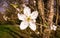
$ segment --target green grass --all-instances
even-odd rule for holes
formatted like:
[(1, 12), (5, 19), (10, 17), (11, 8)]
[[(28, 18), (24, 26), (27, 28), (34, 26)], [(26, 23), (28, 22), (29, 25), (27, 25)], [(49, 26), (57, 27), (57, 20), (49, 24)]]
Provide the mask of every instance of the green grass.
[[(17, 26), (19, 25), (0, 25), (0, 38), (28, 38), (32, 37), (33, 38), (40, 38), (40, 36), (35, 34), (34, 32), (29, 30), (30, 29), (23, 30), (19, 30), (21, 29)], [(52, 33), (52, 37), (50, 38), (60, 38), (60, 27), (59, 27), (56, 29), (58, 30)], [(32, 34), (29, 33), (32, 32)]]
[[(19, 25), (0, 25), (0, 38), (29, 38), (30, 36), (29, 32), (28, 32), (25, 30), (19, 30), (21, 29), (17, 26)], [(27, 35), (28, 35), (28, 36), (27, 37)]]
[(20, 33), (19, 35), (20, 32), (20, 30), (17, 26), (9, 25), (0, 25), (0, 38), (19, 38), (20, 37)]

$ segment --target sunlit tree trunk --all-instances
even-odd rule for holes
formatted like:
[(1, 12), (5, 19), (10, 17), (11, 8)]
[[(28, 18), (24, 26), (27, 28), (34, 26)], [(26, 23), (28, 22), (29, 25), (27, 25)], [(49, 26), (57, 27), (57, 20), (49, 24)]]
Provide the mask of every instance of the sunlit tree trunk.
[[(44, 10), (44, 4), (43, 0), (38, 0), (37, 3), (38, 1), (38, 5), (39, 15), (41, 15), (40, 19), (41, 17), (42, 19), (42, 25), (41, 24), (40, 27), (41, 29), (40, 30), (41, 34), (43, 34), (42, 27), (43, 24), (44, 26), (45, 21)], [(42, 36), (42, 37), (43, 37), (44, 36)]]
[(38, 0), (38, 6), (39, 14), (41, 15), (42, 19), (42, 23), (46, 22), (45, 21), (44, 12), (44, 2), (42, 0)]
[[(45, 21), (45, 17), (44, 8), (44, 4), (43, 0), (38, 0), (38, 6), (39, 14), (41, 15), (42, 19), (42, 23), (44, 26)], [(42, 25), (40, 26), (41, 30), (40, 30), (43, 35), (42, 34), (42, 38), (46, 38), (47, 37), (46, 34), (44, 34), (42, 30), (43, 30), (42, 27)]]
[[(48, 0), (48, 5), (47, 3), (48, 6), (47, 7), (49, 10), (50, 11), (46, 13), (50, 14), (48, 16), (48, 20), (47, 18), (49, 26), (53, 25), (53, 21), (54, 11), (54, 0)], [(42, 0), (38, 0), (38, 5), (39, 13), (40, 13), (43, 20), (43, 24), (45, 21), (44, 10), (44, 4)], [(46, 29), (44, 30), (45, 34), (43, 34), (43, 38), (51, 38), (49, 37), (50, 35), (50, 30), (48, 29)]]
[[(54, 0), (48, 0), (48, 3), (47, 4), (48, 6), (47, 6), (49, 10), (49, 12), (47, 12), (49, 15), (48, 15), (48, 19), (47, 20), (48, 20), (48, 24), (49, 26), (47, 30), (44, 31), (48, 33), (45, 34), (46, 36), (44, 38), (50, 38), (50, 33), (51, 33), (51, 31), (49, 27), (53, 25), (53, 17), (54, 17)], [(46, 34), (47, 34), (47, 35)]]
[(48, 20), (48, 24), (51, 26), (53, 24), (53, 20), (54, 12), (54, 0), (49, 0), (48, 4), (49, 12)]

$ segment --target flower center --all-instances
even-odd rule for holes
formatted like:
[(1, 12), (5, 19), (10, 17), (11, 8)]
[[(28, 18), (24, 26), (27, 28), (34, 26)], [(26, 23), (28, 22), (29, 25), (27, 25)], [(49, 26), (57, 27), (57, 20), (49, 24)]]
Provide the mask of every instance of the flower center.
[(27, 18), (28, 23), (31, 19), (30, 17), (27, 17)]

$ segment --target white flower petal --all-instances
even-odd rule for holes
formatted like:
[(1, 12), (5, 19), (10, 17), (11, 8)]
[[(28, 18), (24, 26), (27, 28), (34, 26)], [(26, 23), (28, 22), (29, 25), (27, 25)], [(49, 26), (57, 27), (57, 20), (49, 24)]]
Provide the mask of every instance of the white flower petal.
[(32, 22), (31, 20), (29, 28), (30, 27), (34, 32), (36, 30), (36, 26), (35, 22)]
[(26, 16), (22, 14), (19, 14), (18, 12), (18, 19), (21, 20), (25, 20), (26, 18)]
[(31, 19), (30, 22), (36, 22), (36, 20), (35, 19)]
[(39, 12), (36, 11), (32, 12), (31, 17), (32, 19), (36, 19), (38, 15), (38, 13)]
[(33, 21), (36, 22), (35, 18)]
[(23, 30), (27, 28), (28, 26), (28, 22), (23, 21), (22, 23), (21, 21), (20, 28), (22, 30)]
[(29, 16), (31, 12), (31, 9), (29, 7), (25, 7), (24, 10), (24, 14), (27, 16)]

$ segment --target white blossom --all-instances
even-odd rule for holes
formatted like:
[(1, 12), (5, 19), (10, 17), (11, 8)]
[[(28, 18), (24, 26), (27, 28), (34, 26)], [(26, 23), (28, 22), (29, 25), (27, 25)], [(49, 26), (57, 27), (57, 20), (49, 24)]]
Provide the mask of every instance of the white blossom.
[(20, 25), (20, 29), (23, 30), (27, 28), (29, 25), (30, 29), (32, 29), (34, 32), (36, 30), (36, 26), (35, 22), (36, 24), (36, 19), (38, 15), (38, 12), (37, 11), (33, 11), (31, 14), (31, 9), (30, 8), (26, 6), (23, 11), (25, 13), (23, 14), (19, 14), (18, 12), (18, 16), (19, 20), (23, 20), (22, 21)]
[(50, 29), (55, 31), (57, 27), (58, 26), (53, 25), (50, 27), (52, 28)]

